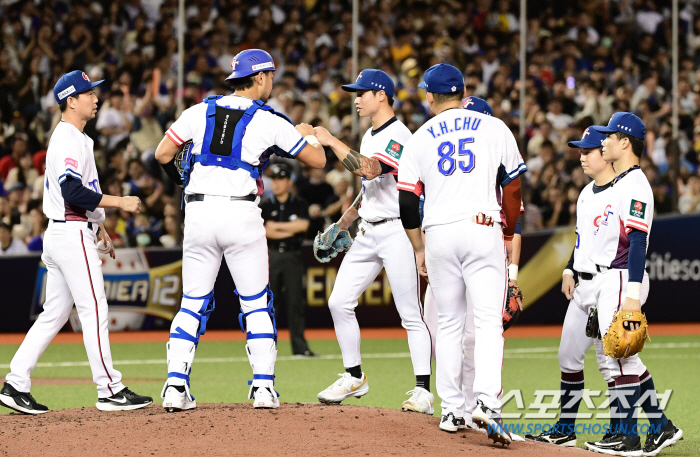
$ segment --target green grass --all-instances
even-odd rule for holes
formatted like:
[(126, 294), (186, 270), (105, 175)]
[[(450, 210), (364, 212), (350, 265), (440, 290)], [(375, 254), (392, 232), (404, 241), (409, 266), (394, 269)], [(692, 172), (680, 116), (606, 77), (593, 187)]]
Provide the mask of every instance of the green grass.
[[(700, 378), (700, 337), (655, 337), (641, 355), (654, 378), (657, 390), (673, 389), (673, 394), (665, 413), (684, 430), (685, 440), (675, 447), (665, 450), (663, 455), (690, 456), (700, 455), (700, 418), (695, 412), (698, 402), (695, 393), (695, 380)], [(202, 342), (198, 350), (192, 375), (192, 391), (199, 403), (247, 402), (247, 380), (252, 377), (242, 342)], [(363, 371), (367, 372), (371, 389), (370, 394), (361, 399), (350, 399), (346, 403), (398, 409), (407, 397), (403, 394), (414, 387), (412, 369), (406, 340), (365, 340), (362, 344), (363, 356)], [(505, 392), (514, 389), (521, 389), (525, 410), (521, 413), (536, 412), (528, 407), (535, 399), (534, 390), (559, 390), (559, 368), (557, 358), (558, 339), (538, 339), (509, 339), (506, 343), (506, 359), (503, 366)], [(281, 341), (279, 345), (276, 386), (283, 402), (314, 402), (317, 394), (336, 379), (336, 373), (343, 371), (338, 344), (334, 341), (312, 341), (313, 350), (332, 359), (291, 359), (289, 341)], [(164, 343), (133, 344), (112, 344), (112, 352), (116, 367), (122, 372), (126, 384), (139, 393), (159, 397), (166, 374)], [(33, 374), (33, 379), (91, 379), (89, 366), (40, 366), (47, 363), (75, 362), (86, 363), (85, 348), (80, 344), (50, 345)], [(35, 385), (32, 389), (33, 396), (53, 409), (93, 406), (96, 400), (96, 392), (93, 383), (63, 385)], [(593, 352), (589, 351), (585, 368), (586, 388), (605, 391), (607, 387), (597, 369)], [(6, 373), (17, 345), (0, 345), (0, 373)], [(549, 423), (554, 420), (520, 418), (505, 421), (512, 424)], [(520, 412), (512, 399), (504, 409), (505, 414)], [(579, 435), (579, 444), (588, 439), (593, 439), (594, 435)], [(592, 419), (579, 421), (583, 424), (607, 421)], [(119, 361), (147, 361), (141, 364), (125, 363)], [(580, 413), (590, 412), (582, 402)], [(595, 405), (601, 405), (602, 396), (594, 399)], [(436, 415), (440, 414), (439, 399), (436, 403)], [(0, 413), (10, 412), (2, 407)]]

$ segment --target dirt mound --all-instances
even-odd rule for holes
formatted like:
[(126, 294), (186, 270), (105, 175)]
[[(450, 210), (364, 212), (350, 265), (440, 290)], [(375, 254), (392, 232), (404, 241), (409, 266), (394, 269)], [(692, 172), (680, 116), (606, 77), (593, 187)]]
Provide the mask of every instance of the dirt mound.
[(254, 410), (250, 404), (204, 404), (191, 411), (168, 414), (157, 404), (138, 411), (105, 413), (92, 408), (52, 411), (41, 416), (7, 415), (0, 418), (0, 456), (72, 456), (171, 456), (184, 455), (209, 456), (327, 456), (331, 455), (374, 456), (442, 456), (468, 452), (478, 456), (512, 455), (545, 457), (550, 456), (584, 455), (584, 451), (528, 442), (515, 442), (508, 448), (493, 444), (484, 433), (468, 430), (453, 435), (438, 430), (439, 418), (413, 413), (357, 406), (324, 406), (319, 404), (283, 403), (279, 410)]

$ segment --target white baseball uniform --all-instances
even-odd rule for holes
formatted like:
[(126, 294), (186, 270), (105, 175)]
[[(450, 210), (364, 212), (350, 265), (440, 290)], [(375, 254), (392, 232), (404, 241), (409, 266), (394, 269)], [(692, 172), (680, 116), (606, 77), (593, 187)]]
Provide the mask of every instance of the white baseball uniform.
[(419, 295), (419, 279), (412, 247), (400, 221), (396, 172), (399, 168), (403, 147), (412, 134), (403, 123), (394, 118), (376, 130), (369, 129), (362, 139), (360, 152), (363, 156), (375, 158), (392, 167), (393, 171), (370, 180), (363, 179), (363, 198), (358, 212), (361, 218), (360, 229), (351, 247), (345, 256), (339, 269), (329, 301), (329, 305), (345, 368), (361, 365), (360, 344), (360, 331), (355, 312), (360, 296), (377, 276), (381, 269), (385, 269), (402, 325), (407, 331), (409, 347), (415, 375), (431, 375), (431, 343), (430, 336), (422, 315), (422, 307)]
[(81, 181), (83, 185), (101, 194), (93, 152), (93, 140), (70, 123), (60, 121), (51, 137), (46, 157), (45, 188), (43, 199), (43, 211), (50, 220), (44, 239), (44, 250), (41, 258), (47, 268), (46, 300), (42, 312), (28, 333), (11, 362), (11, 372), (6, 379), (16, 390), (29, 393), (31, 385), (30, 376), (38, 360), (52, 340), (68, 320), (74, 303), (82, 326), (85, 346), (99, 398), (109, 397), (124, 389), (121, 373), (113, 368), (108, 333), (108, 306), (106, 298), (100, 259), (96, 248), (96, 234), (105, 217), (104, 209), (100, 208), (90, 211), (66, 203), (62, 197), (60, 184), (70, 177)]
[(581, 191), (577, 203), (576, 233), (577, 237), (574, 253), (574, 269), (578, 274), (578, 283), (574, 290), (573, 297), (570, 301), (564, 321), (558, 356), (561, 372), (566, 373), (575, 373), (583, 371), (584, 367), (585, 354), (591, 346), (595, 344), (596, 356), (601, 373), (608, 383), (612, 380), (605, 363), (605, 356), (603, 352), (602, 342), (596, 338), (587, 337), (585, 331), (590, 311), (596, 304), (594, 282), (592, 278), (597, 272), (595, 266), (589, 257), (591, 251), (595, 228), (599, 221), (598, 206), (604, 201), (609, 190), (609, 185), (598, 187), (592, 181)]
[[(213, 290), (223, 254), (239, 294), (248, 342), (246, 348), (253, 371), (252, 387), (267, 387), (273, 390), (276, 355), (276, 333), (271, 298), (268, 287), (269, 273), (266, 235), (257, 199), (235, 200), (231, 198), (262, 195), (262, 180), (253, 178), (249, 172), (239, 168), (235, 170), (195, 163), (185, 194), (203, 194), (202, 201), (192, 201), (186, 204), (183, 250), (183, 297), (181, 309), (172, 322), (170, 341), (168, 345), (168, 379), (165, 386), (188, 386), (190, 373), (199, 336), (205, 330), (207, 314), (213, 307)], [(276, 145), (294, 157), (307, 143), (289, 122), (270, 112), (258, 110), (253, 115), (242, 139), (241, 160), (255, 167), (269, 158), (268, 148)], [(189, 140), (193, 141), (193, 154), (197, 155), (201, 153), (205, 135), (207, 103), (200, 103), (184, 111), (165, 134), (179, 147)], [(252, 99), (230, 94), (216, 100), (216, 105), (234, 110), (245, 110), (253, 104)]]
[[(526, 170), (513, 135), (502, 121), (485, 114), (457, 109), (449, 109), (429, 120), (410, 139), (403, 154), (398, 183), (398, 189), (417, 192), (422, 183), (425, 194), (423, 227), (426, 234), (426, 266), (438, 308), (437, 363), (437, 389), (442, 401), (442, 415), (453, 413), (455, 417), (464, 417), (466, 409), (465, 394), (461, 391), (462, 365), (462, 345), (468, 292), (473, 307), (475, 331), (474, 361), (475, 367), (474, 394), (487, 407), (500, 412), (501, 374), (503, 356), (502, 315), (507, 295), (506, 253), (501, 226), (501, 189)], [(493, 219), (493, 226), (479, 225), (474, 222), (479, 212)]]
[[(599, 273), (595, 275), (593, 288), (598, 310), (599, 323), (601, 335), (605, 335), (615, 312), (619, 310), (625, 300), (628, 280), (628, 257), (630, 245), (628, 235), (633, 228), (647, 233), (647, 249), (652, 224), (654, 209), (654, 200), (651, 187), (644, 173), (637, 167), (628, 172), (624, 172), (615, 179), (611, 188), (602, 193), (602, 199), (595, 204), (598, 215), (592, 237), (589, 259)], [(625, 375), (641, 376), (646, 369), (637, 354), (621, 359), (607, 358), (606, 364), (612, 379)], [(642, 306), (646, 301), (649, 291), (649, 278), (645, 270), (640, 292), (640, 299)]]

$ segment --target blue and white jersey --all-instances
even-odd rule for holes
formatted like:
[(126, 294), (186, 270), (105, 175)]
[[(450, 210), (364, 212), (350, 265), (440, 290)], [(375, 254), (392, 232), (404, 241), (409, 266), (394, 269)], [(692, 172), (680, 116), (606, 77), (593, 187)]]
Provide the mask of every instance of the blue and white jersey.
[(431, 226), (447, 224), (467, 219), (480, 212), (492, 217), (494, 221), (502, 222), (501, 189), (526, 170), (513, 134), (500, 119), (481, 113), (460, 109), (448, 109), (428, 121), (416, 131), (408, 142), (402, 155), (398, 178), (398, 189), (415, 192), (419, 196), (422, 188), (425, 195), (425, 203), (423, 229), (429, 231)]
[(103, 223), (105, 218), (105, 212), (103, 208), (96, 208), (94, 212), (69, 204), (63, 198), (60, 185), (69, 177), (80, 181), (82, 185), (98, 193), (102, 193), (100, 186), (93, 150), (94, 141), (73, 125), (64, 121), (59, 122), (51, 136), (47, 151), (43, 203), (43, 210), (47, 218), (55, 220), (80, 221), (88, 221), (99, 225)]
[[(257, 110), (247, 127), (242, 142), (241, 159), (253, 166), (258, 166), (268, 148), (276, 146), (295, 157), (307, 143), (293, 125), (286, 120), (270, 112)], [(257, 182), (248, 171), (241, 169), (233, 170), (215, 166), (204, 166), (198, 163), (194, 165), (186, 191), (187, 194), (198, 193), (208, 195), (235, 196), (245, 196), (251, 194), (262, 194), (262, 184)], [(207, 103), (200, 103), (186, 109), (165, 134), (179, 147), (191, 139), (193, 143), (191, 154), (200, 154), (205, 136)], [(217, 100), (216, 105), (236, 110), (245, 110), (252, 105), (253, 100), (242, 96), (228, 95)]]

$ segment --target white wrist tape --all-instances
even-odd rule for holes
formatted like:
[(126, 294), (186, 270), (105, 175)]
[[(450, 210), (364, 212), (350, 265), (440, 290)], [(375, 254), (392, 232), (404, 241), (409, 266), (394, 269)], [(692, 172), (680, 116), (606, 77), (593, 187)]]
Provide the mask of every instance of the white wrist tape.
[(320, 143), (315, 136), (316, 135), (308, 135), (303, 138), (310, 144), (315, 145), (319, 145)]
[(626, 297), (632, 299), (636, 300), (640, 300), (640, 295), (641, 283), (639, 282), (628, 282), (627, 287), (626, 293)]
[(574, 272), (570, 269), (565, 269), (563, 272), (562, 276), (567, 275), (574, 276)]
[(508, 266), (508, 279), (511, 280), (516, 281), (517, 279), (519, 266), (515, 264), (512, 264)]

